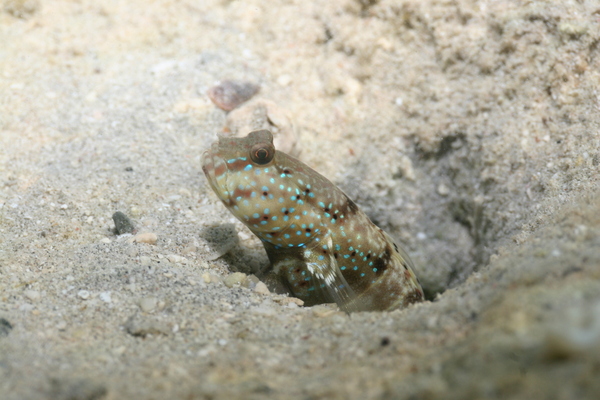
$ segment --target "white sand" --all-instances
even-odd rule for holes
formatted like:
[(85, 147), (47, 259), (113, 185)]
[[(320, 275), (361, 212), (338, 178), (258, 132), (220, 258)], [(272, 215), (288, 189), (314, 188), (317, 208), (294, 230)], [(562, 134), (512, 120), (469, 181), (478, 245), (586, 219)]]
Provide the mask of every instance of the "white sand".
[[(599, 398), (600, 392), (600, 202), (597, 197), (600, 156), (600, 9), (594, 2), (446, 1), (257, 1), (42, 1), (3, 0), (0, 26), (0, 399), (229, 399), (233, 398), (334, 399)], [(285, 298), (220, 283), (231, 272), (253, 273), (268, 262), (258, 242), (219, 204), (205, 182), (199, 164), (201, 153), (223, 129), (227, 114), (210, 103), (205, 91), (221, 79), (246, 79), (261, 83), (260, 96), (281, 108), (298, 133), (302, 159), (339, 184), (381, 226), (406, 245), (431, 301), (390, 313), (359, 313), (349, 317), (327, 306), (303, 308)], [(157, 244), (131, 243), (131, 236), (114, 236), (111, 216), (118, 209), (133, 218), (140, 232), (156, 233)]]

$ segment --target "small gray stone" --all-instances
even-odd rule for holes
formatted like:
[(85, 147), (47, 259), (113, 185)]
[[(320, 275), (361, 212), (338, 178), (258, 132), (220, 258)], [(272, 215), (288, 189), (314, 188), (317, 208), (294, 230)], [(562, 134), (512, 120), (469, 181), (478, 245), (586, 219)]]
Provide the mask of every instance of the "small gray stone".
[(39, 300), (41, 296), (40, 292), (35, 290), (28, 290), (24, 291), (24, 296), (28, 299), (33, 302), (35, 302)]
[(100, 293), (99, 297), (100, 299), (101, 300), (106, 303), (110, 303), (112, 302), (111, 293), (109, 290), (108, 292), (104, 292)]
[(450, 189), (443, 183), (440, 183), (437, 188), (437, 193), (442, 196), (446, 196), (450, 193)]
[(118, 235), (127, 234), (132, 234), (135, 229), (133, 222), (122, 212), (118, 211), (113, 214), (112, 218), (115, 224), (115, 230)]
[(78, 297), (84, 300), (87, 300), (90, 296), (90, 292), (86, 290), (79, 290), (77, 294)]
[(12, 329), (13, 328), (9, 321), (3, 318), (0, 318), (0, 337), (4, 337), (8, 336), (8, 335)]
[(143, 312), (149, 313), (153, 312), (156, 308), (158, 303), (158, 299), (155, 297), (146, 297), (141, 299), (140, 298), (139, 305), (140, 307)]

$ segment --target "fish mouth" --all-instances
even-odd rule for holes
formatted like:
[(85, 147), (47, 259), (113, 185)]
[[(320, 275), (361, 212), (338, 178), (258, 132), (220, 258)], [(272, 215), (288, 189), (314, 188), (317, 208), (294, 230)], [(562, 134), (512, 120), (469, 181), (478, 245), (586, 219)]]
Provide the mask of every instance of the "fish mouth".
[(218, 142), (216, 142), (211, 145), (211, 148), (205, 151), (202, 156), (201, 163), (203, 171), (210, 185), (215, 192), (220, 195), (221, 190), (218, 190), (217, 183), (216, 169), (218, 164), (225, 164), (221, 157), (218, 154)]

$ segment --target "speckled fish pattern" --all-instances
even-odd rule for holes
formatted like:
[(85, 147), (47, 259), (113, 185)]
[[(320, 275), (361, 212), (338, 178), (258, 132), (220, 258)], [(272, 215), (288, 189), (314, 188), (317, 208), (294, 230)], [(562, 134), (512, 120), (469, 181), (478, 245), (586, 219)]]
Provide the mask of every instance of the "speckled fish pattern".
[(226, 207), (262, 241), (271, 263), (270, 274), (275, 274), (284, 285), (307, 305), (335, 302), (345, 312), (398, 309), (423, 300), (423, 291), (413, 271), (412, 263), (402, 248), (394, 243), (388, 234), (374, 224), (344, 192), (326, 178), (302, 162), (274, 148), (272, 135), (268, 130), (252, 131), (245, 138), (221, 137), (204, 153), (202, 163), (203, 170), (211, 187)]

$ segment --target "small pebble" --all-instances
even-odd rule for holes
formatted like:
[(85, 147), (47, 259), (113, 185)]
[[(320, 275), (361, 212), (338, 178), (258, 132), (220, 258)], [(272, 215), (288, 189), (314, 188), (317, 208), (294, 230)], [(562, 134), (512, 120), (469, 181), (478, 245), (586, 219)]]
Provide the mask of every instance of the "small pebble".
[(416, 180), (416, 176), (414, 170), (412, 162), (407, 156), (401, 156), (399, 162), (399, 171), (403, 177), (411, 181), (415, 181)]
[(276, 298), (275, 301), (282, 305), (287, 305), (294, 304), (297, 306), (303, 306), (305, 302), (300, 299), (293, 297), (282, 297), (280, 298)]
[(155, 74), (160, 74), (176, 67), (177, 65), (177, 61), (175, 60), (169, 59), (160, 62), (151, 67), (151, 72)]
[(198, 249), (196, 245), (192, 244), (186, 246), (182, 251), (183, 254), (187, 254), (186, 255), (195, 253)]
[(241, 231), (237, 233), (239, 234), (238, 235), (240, 239), (240, 240), (245, 241), (249, 240), (254, 238), (255, 236), (245, 231)]
[(230, 288), (234, 286), (241, 286), (242, 284), (246, 279), (246, 274), (240, 272), (237, 272), (230, 274), (223, 279), (224, 284), (228, 287)]
[(141, 243), (145, 243), (152, 244), (152, 245), (156, 244), (158, 238), (156, 234), (154, 233), (149, 232), (147, 233), (141, 233), (136, 235), (133, 239), (134, 242)]
[(106, 303), (110, 303), (112, 302), (111, 293), (109, 292), (102, 292), (99, 296), (100, 300)]
[(325, 318), (333, 315), (337, 313), (338, 313), (338, 311), (334, 305), (326, 304), (322, 304), (314, 306), (311, 309), (314, 316), (321, 318)]
[(117, 210), (112, 216), (113, 220), (115, 224), (115, 230), (118, 235), (127, 234), (132, 234), (135, 230), (133, 223), (123, 212)]
[(254, 289), (259, 282), (260, 282), (258, 278), (254, 275), (248, 275), (244, 281), (242, 282), (242, 286), (243, 286), (249, 289)]
[(144, 312), (149, 313), (153, 312), (156, 308), (158, 303), (158, 299), (155, 297), (146, 297), (141, 299), (140, 299), (139, 303), (140, 309)]
[(202, 276), (203, 279), (205, 283), (217, 283), (222, 282), (222, 278), (217, 275), (210, 273), (204, 273)]
[(135, 207), (131, 207), (130, 211), (131, 215), (135, 217), (139, 217), (141, 214), (141, 210), (138, 208), (134, 206)]
[(555, 257), (559, 257), (562, 254), (560, 250), (558, 249), (554, 249), (551, 251), (551, 255)]
[(581, 36), (585, 34), (589, 30), (589, 26), (585, 22), (573, 21), (563, 21), (558, 26), (558, 31), (563, 34), (570, 36), (572, 38), (576, 38)]
[(0, 318), (0, 338), (8, 336), (9, 333), (12, 329), (13, 328), (10, 322), (7, 320), (3, 318)]
[(41, 297), (40, 292), (33, 290), (27, 290), (25, 291), (24, 292), (24, 296), (33, 302), (38, 301), (40, 298)]
[(237, 107), (251, 98), (259, 91), (260, 87), (254, 83), (248, 82), (232, 81), (226, 80), (215, 86), (211, 87), (208, 91), (208, 95), (212, 102), (218, 107), (226, 111), (230, 111)]
[(438, 185), (437, 189), (437, 193), (442, 196), (446, 196), (450, 193), (450, 189), (444, 184), (442, 183)]
[(277, 78), (277, 83), (281, 86), (288, 86), (292, 81), (292, 77), (289, 75), (285, 74), (280, 76)]
[(268, 288), (265, 283), (261, 282), (258, 282), (255, 287), (254, 290), (254, 292), (265, 295), (271, 294)]
[(184, 263), (188, 260), (184, 257), (173, 254), (171, 254), (166, 257), (170, 262), (175, 263)]
[(87, 300), (90, 296), (90, 292), (86, 290), (80, 290), (77, 294), (78, 297), (84, 300)]

